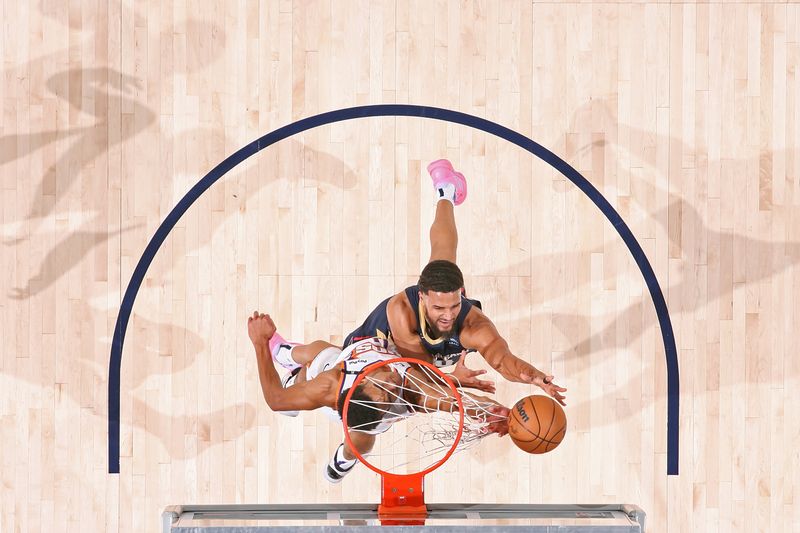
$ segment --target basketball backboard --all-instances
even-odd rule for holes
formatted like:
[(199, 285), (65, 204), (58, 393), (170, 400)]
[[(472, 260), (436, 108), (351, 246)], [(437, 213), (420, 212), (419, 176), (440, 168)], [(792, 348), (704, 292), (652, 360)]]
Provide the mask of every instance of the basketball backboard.
[(427, 517), (420, 517), (420, 523), (411, 526), (404, 521), (395, 526), (384, 519), (378, 519), (377, 504), (320, 504), (274, 505), (188, 505), (168, 507), (162, 515), (163, 533), (297, 533), (309, 531), (313, 533), (356, 532), (366, 533), (385, 530), (385, 526), (392, 525), (390, 533), (429, 532), (465, 532), (502, 533), (507, 532), (558, 533), (643, 533), (645, 529), (645, 512), (635, 505), (620, 505), (468, 504), (427, 504)]

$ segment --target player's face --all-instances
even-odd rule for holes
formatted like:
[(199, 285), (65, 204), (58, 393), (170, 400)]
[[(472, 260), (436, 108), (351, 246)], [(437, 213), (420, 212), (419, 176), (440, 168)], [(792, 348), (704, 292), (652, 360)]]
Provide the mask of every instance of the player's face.
[(365, 388), (366, 393), (374, 402), (393, 403), (401, 393), (402, 378), (399, 373), (388, 367), (383, 367), (369, 375), (373, 378)]
[(433, 331), (431, 332), (436, 336), (449, 336), (453, 334), (456, 319), (461, 309), (461, 295), (460, 291), (456, 291), (447, 293), (431, 291), (419, 294), (423, 304), (427, 321)]

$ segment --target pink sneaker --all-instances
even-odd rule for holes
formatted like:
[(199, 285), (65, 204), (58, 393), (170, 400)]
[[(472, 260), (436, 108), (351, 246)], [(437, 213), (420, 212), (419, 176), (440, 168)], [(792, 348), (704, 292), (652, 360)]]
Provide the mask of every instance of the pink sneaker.
[(291, 357), (291, 349), (301, 343), (287, 341), (276, 331), (269, 340), (269, 347), (273, 360), (285, 368), (292, 370), (301, 367)]
[(441, 184), (452, 184), (456, 188), (454, 205), (459, 205), (465, 200), (467, 193), (467, 186), (465, 177), (461, 173), (454, 171), (452, 164), (446, 159), (440, 159), (428, 164), (427, 169), (432, 178), (435, 188), (438, 189)]

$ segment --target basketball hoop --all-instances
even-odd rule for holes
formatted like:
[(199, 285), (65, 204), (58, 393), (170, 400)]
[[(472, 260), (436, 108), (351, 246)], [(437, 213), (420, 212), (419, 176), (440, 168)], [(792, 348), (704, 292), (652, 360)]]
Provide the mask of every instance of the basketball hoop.
[[(430, 363), (410, 358), (394, 358), (372, 364), (357, 377), (345, 397), (342, 416), (346, 443), (361, 463), (382, 477), (382, 494), (378, 512), (379, 518), (390, 520), (395, 524), (422, 524), (427, 514), (424, 498), (424, 477), (447, 461), (455, 452), (469, 447), (488, 434), (491, 414), (486, 406), (472, 398), (462, 396), (453, 380)], [(353, 400), (354, 404), (364, 405), (382, 412), (381, 423), (394, 427), (398, 421), (425, 418), (403, 436), (392, 435), (389, 452), (361, 454), (351, 440), (350, 431), (366, 431), (348, 425), (348, 414), (354, 390), (366, 380), (389, 393), (388, 383), (369, 375), (385, 365), (405, 363), (418, 372), (407, 371), (403, 385), (385, 402)], [(407, 453), (409, 448), (421, 451), (421, 458), (398, 463), (396, 457)], [(378, 466), (366, 458), (380, 459), (385, 461)], [(428, 465), (421, 460), (432, 456), (437, 457)], [(382, 432), (375, 441), (386, 435)], [(404, 469), (406, 473), (391, 471)]]

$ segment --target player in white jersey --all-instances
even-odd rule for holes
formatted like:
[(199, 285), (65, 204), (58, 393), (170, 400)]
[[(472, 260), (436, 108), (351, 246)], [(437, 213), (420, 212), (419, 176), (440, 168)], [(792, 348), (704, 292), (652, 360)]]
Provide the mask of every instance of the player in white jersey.
[[(255, 349), (262, 392), (269, 407), (274, 411), (291, 416), (302, 410), (324, 409), (331, 418), (341, 421), (344, 400), (356, 377), (367, 368), (380, 362), (401, 357), (386, 339), (368, 338), (342, 349), (321, 340), (307, 345), (291, 347), (270, 342), (276, 330), (275, 324), (268, 315), (256, 312), (248, 320), (248, 333)], [(363, 381), (353, 393), (348, 411), (348, 426), (359, 430), (350, 432), (351, 441), (362, 455), (372, 450), (376, 435), (387, 430), (392, 424), (385, 419), (395, 420), (413, 414), (407, 407), (406, 395), (415, 394), (403, 386), (409, 374), (420, 380), (430, 379), (415, 367), (398, 361), (375, 369), (370, 375), (374, 380)], [(355, 465), (357, 461), (354, 453), (343, 442), (337, 449), (331, 462), (325, 470), (325, 478), (334, 483), (339, 482)], [(502, 436), (506, 433), (508, 409), (488, 398), (472, 396), (475, 400), (494, 405), (490, 410), (498, 419), (488, 429)], [(425, 409), (452, 409), (452, 402), (440, 402), (446, 394), (432, 387), (421, 402)], [(360, 405), (360, 401), (389, 405), (383, 412)], [(275, 367), (275, 361), (291, 372), (282, 381)]]

